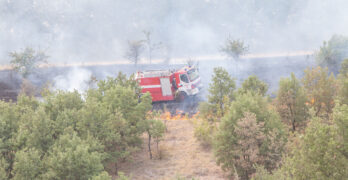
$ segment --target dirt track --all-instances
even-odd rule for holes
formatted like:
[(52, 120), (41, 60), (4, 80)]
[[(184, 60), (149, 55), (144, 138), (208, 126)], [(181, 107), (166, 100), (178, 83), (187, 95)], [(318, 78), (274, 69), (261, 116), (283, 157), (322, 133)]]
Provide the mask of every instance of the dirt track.
[(211, 149), (203, 147), (196, 140), (194, 137), (194, 128), (191, 120), (166, 120), (167, 131), (164, 141), (160, 142), (160, 148), (163, 154), (163, 158), (158, 160), (158, 154), (156, 153), (155, 144), (151, 145), (153, 146), (155, 159), (151, 160), (149, 158), (146, 143), (144, 144), (142, 149), (134, 155), (132, 162), (122, 164), (120, 170), (131, 176), (134, 180), (157, 179), (161, 180), (164, 179), (176, 179), (180, 178), (189, 179), (216, 180), (223, 179), (227, 179), (225, 173), (216, 165), (213, 153)]

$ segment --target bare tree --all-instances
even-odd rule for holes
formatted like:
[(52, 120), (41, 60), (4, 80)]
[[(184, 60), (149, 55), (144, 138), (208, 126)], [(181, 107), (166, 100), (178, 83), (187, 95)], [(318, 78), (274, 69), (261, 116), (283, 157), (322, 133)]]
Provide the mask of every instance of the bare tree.
[(137, 66), (138, 63), (140, 59), (141, 54), (143, 50), (143, 40), (139, 40), (137, 41), (128, 41), (128, 50), (125, 55), (126, 58)]
[(152, 35), (151, 31), (143, 31), (143, 32), (145, 36), (145, 40), (144, 41), (147, 47), (148, 51), (148, 58), (151, 65), (152, 61), (152, 55), (153, 51), (154, 51), (161, 48), (162, 44), (161, 42), (155, 43), (152, 42), (151, 33)]

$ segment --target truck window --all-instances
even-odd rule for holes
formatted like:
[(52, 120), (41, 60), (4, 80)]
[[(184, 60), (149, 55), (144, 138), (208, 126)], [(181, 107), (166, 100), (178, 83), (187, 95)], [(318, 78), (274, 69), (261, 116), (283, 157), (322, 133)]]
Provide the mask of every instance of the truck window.
[(181, 74), (180, 77), (180, 79), (182, 82), (189, 83), (189, 81), (186, 75), (185, 74)]
[(188, 74), (190, 80), (192, 81), (196, 80), (199, 76), (198, 71), (197, 73), (196, 69), (192, 69), (186, 73)]

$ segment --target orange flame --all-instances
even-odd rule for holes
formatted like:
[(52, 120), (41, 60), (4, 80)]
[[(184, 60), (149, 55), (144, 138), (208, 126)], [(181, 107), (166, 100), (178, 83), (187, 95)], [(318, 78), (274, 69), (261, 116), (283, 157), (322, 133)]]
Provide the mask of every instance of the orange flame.
[(182, 120), (197, 119), (199, 114), (199, 112), (198, 112), (194, 114), (193, 114), (190, 118), (188, 114), (183, 112), (184, 111), (177, 110), (175, 114), (173, 116), (171, 113), (167, 111), (165, 112), (160, 115), (160, 119), (167, 120)]

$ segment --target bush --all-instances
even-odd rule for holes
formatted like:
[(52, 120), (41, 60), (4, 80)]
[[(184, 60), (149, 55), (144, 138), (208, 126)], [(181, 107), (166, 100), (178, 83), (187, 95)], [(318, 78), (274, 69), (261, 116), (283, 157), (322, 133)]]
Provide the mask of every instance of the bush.
[(213, 122), (208, 122), (208, 121), (204, 119), (202, 119), (195, 121), (194, 137), (195, 136), (204, 146), (208, 146), (212, 145), (215, 132), (216, 132), (216, 127)]

